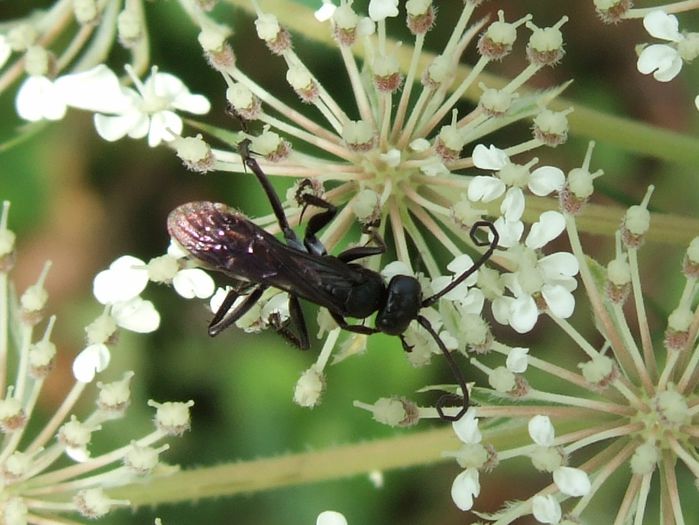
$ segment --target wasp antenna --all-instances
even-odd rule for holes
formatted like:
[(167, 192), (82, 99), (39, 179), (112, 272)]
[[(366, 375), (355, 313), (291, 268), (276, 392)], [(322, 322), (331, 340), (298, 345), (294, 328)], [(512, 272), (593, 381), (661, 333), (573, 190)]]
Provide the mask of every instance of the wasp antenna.
[[(464, 377), (453, 357), (440, 338), (432, 326), (428, 319), (421, 315), (419, 315), (416, 320), (428, 331), (435, 341), (446, 359), (449, 366), (462, 392), (462, 397), (452, 394), (444, 394), (438, 400), (435, 407), (440, 418), (446, 421), (457, 421), (465, 414), (469, 407), (469, 397), (467, 385)], [(446, 404), (457, 400), (462, 400), (462, 408), (454, 415), (449, 415), (444, 412), (444, 408)]]
[[(422, 307), (428, 307), (432, 305), (445, 295), (458, 286), (488, 261), (493, 254), (499, 243), (499, 233), (492, 222), (482, 220), (474, 223), (471, 228), (470, 233), (470, 238), (475, 245), (480, 247), (487, 246), (489, 247), (472, 266), (460, 275), (439, 292), (423, 300)], [(478, 230), (482, 227), (487, 228), (492, 238), (489, 240), (483, 240), (477, 237)]]

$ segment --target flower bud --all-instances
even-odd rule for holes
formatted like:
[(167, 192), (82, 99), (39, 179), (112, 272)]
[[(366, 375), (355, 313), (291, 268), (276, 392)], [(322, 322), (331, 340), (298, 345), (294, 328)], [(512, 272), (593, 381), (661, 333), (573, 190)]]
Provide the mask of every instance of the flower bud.
[(226, 99), (233, 109), (235, 113), (245, 120), (254, 120), (258, 119), (261, 113), (261, 102), (247, 87), (240, 83), (236, 83), (226, 89)]
[(278, 162), (287, 158), (291, 152), (291, 146), (288, 141), (282, 139), (277, 133), (270, 131), (267, 127), (261, 134), (252, 138), (251, 149), (271, 162)]
[(312, 103), (318, 96), (318, 87), (311, 74), (305, 67), (298, 65), (289, 66), (286, 76), (287, 81), (292, 87), (300, 98), (305, 103)]
[(593, 0), (594, 5), (597, 13), (603, 22), (609, 24), (615, 24), (621, 21), (626, 13), (633, 7), (633, 0)]
[(375, 144), (375, 132), (373, 127), (367, 122), (362, 120), (356, 121), (349, 120), (343, 127), (342, 136), (345, 143), (350, 150), (357, 152), (365, 152), (374, 148)]
[(123, 379), (105, 384), (98, 382), (99, 394), (97, 400), (97, 405), (99, 409), (113, 417), (119, 417), (124, 414), (131, 401), (130, 382), (135, 373), (131, 371), (125, 373)]
[(379, 55), (374, 60), (372, 65), (374, 85), (379, 92), (388, 93), (393, 93), (399, 89), (402, 81), (397, 58), (391, 54), (391, 56)]
[(482, 83), (479, 85), (483, 92), (479, 100), (479, 106), (489, 117), (500, 117), (506, 114), (510, 107), (516, 95), (505, 91), (492, 88), (488, 88)]
[(534, 119), (533, 124), (533, 136), (546, 145), (553, 147), (565, 143), (567, 139), (568, 129), (568, 122), (566, 117), (573, 109), (560, 112), (555, 112), (544, 108)]
[(175, 138), (173, 143), (175, 147), (177, 156), (181, 159), (183, 164), (188, 170), (199, 173), (205, 173), (214, 169), (214, 164), (215, 158), (210, 146), (202, 138), (201, 133), (194, 137)]
[(344, 3), (335, 10), (333, 15), (334, 27), (334, 33), (335, 37), (340, 44), (344, 46), (350, 46), (354, 44), (357, 34), (357, 30), (360, 20), (359, 16), (352, 10), (351, 3)]
[(407, 16), (406, 21), (409, 29), (414, 35), (423, 34), (430, 30), (433, 27), (435, 19), (435, 11), (432, 5), (432, 0), (408, 0), (405, 5)]
[(170, 402), (158, 403), (152, 400), (148, 400), (148, 405), (157, 409), (156, 414), (154, 419), (157, 429), (164, 433), (169, 435), (180, 436), (186, 431), (190, 429), (191, 423), (190, 413), (189, 409), (194, 405), (194, 401), (182, 402)]
[(232, 48), (226, 39), (230, 33), (230, 29), (217, 26), (207, 26), (198, 34), (198, 41), (205, 53), (208, 61), (213, 68), (220, 70), (231, 68), (235, 65), (235, 55)]
[(75, 17), (78, 23), (84, 25), (91, 24), (97, 22), (99, 11), (95, 0), (73, 0), (73, 9)]
[(321, 397), (326, 385), (325, 378), (322, 371), (314, 364), (302, 374), (295, 387), (293, 399), (295, 403), (303, 407), (312, 408), (318, 405)]
[(117, 18), (117, 27), (119, 42), (127, 49), (136, 46), (143, 36), (143, 19), (140, 13), (135, 9), (129, 7), (129, 3), (119, 14)]
[(690, 243), (687, 249), (683, 262), (683, 272), (687, 278), (695, 279), (699, 278), (699, 237), (695, 237)]
[(552, 27), (546, 28), (539, 28), (529, 21), (526, 26), (533, 31), (527, 47), (527, 57), (532, 64), (540, 66), (551, 66), (557, 64), (564, 55), (562, 34), (559, 28), (569, 19), (564, 16), (557, 24)]
[(276, 55), (283, 55), (285, 51), (291, 48), (291, 36), (287, 30), (280, 26), (278, 19), (274, 15), (261, 12), (255, 22), (257, 33), (260, 39), (264, 41), (271, 52)]
[(517, 36), (515, 24), (505, 22), (504, 17), (504, 13), (501, 9), (498, 13), (499, 20), (492, 23), (490, 25), (480, 38), (478, 42), (478, 50), (481, 55), (487, 59), (497, 61), (501, 60), (510, 53)]
[(668, 325), (665, 332), (664, 342), (667, 349), (679, 351), (685, 350), (689, 341), (689, 332), (694, 316), (692, 311), (685, 307), (681, 307), (674, 310), (668, 318)]

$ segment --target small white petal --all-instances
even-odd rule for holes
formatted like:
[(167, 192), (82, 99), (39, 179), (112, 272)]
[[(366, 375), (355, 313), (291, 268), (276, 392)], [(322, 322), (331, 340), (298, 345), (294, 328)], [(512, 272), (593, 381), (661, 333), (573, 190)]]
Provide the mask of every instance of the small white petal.
[(566, 276), (571, 277), (578, 274), (579, 268), (579, 264), (577, 259), (572, 253), (566, 252), (557, 252), (543, 257), (538, 261), (537, 266), (541, 271), (546, 280), (557, 278), (561, 276)]
[(56, 87), (62, 95), (67, 104), (72, 107), (102, 113), (122, 113), (132, 106), (132, 99), (127, 95), (122, 87), (116, 74), (105, 65), (101, 64), (91, 69), (78, 73), (65, 75), (58, 78), (55, 82)]
[(316, 525), (347, 525), (347, 521), (345, 517), (341, 513), (334, 511), (324, 511), (319, 514), (317, 518)]
[(40, 76), (29, 76), (22, 84), (19, 89), (15, 100), (15, 104), (18, 115), (22, 118), (28, 121), (35, 122), (44, 119), (56, 121), (62, 119), (66, 112), (66, 105), (60, 93), (55, 87), (54, 83), (46, 77)]
[(676, 16), (668, 14), (661, 10), (654, 10), (646, 15), (643, 20), (643, 24), (645, 28), (651, 36), (664, 40), (677, 42), (683, 38), (679, 30), (679, 23)]
[(149, 125), (149, 120), (147, 116), (140, 112), (136, 111), (131, 111), (124, 114), (114, 116), (101, 114), (98, 113), (94, 115), (94, 123), (98, 134), (104, 139), (111, 142), (121, 139), (128, 134), (132, 137), (137, 138), (141, 138), (147, 134)]
[(536, 415), (529, 420), (528, 425), (528, 432), (533, 441), (540, 446), (549, 447), (553, 445), (555, 434), (554, 428), (548, 416), (542, 415)]
[(80, 382), (89, 383), (94, 379), (96, 373), (100, 372), (106, 369), (110, 361), (110, 353), (107, 347), (103, 344), (93, 344), (88, 346), (77, 355), (73, 362), (72, 368), (74, 377)]
[(471, 288), (466, 295), (458, 299), (459, 311), (462, 315), (468, 314), (481, 315), (485, 301), (485, 295), (479, 288)]
[(661, 82), (667, 82), (673, 79), (681, 70), (683, 62), (676, 49), (664, 44), (654, 44), (644, 48), (640, 54), (637, 63), (637, 69), (643, 74), (648, 74), (653, 73), (654, 78)]
[(465, 443), (478, 443), (481, 441), (482, 437), (478, 427), (478, 418), (476, 418), (476, 408), (470, 407), (464, 415), (459, 420), (451, 422), (454, 431), (461, 441)]
[(541, 214), (538, 222), (532, 224), (530, 231), (525, 241), (525, 245), (530, 248), (535, 249), (541, 248), (549, 242), (559, 236), (565, 228), (565, 219), (561, 213), (556, 211), (546, 211)]
[(468, 188), (468, 199), (475, 202), (478, 201), (489, 202), (499, 197), (505, 192), (506, 186), (499, 178), (492, 176), (476, 176), (470, 181)]
[(397, 275), (414, 275), (410, 269), (407, 264), (401, 261), (394, 261), (384, 266), (380, 273), (385, 280), (388, 281), (393, 277)]
[(558, 524), (560, 521), (562, 516), (560, 504), (558, 502), (552, 495), (535, 495), (532, 501), (532, 514), (539, 523), (552, 524)]
[(90, 455), (88, 451), (85, 447), (66, 447), (65, 452), (67, 456), (77, 463), (84, 463), (90, 459)]
[(385, 18), (398, 16), (399, 13), (398, 8), (398, 0), (370, 0), (368, 11), (369, 16), (371, 20), (376, 21), (384, 20)]
[(472, 509), (474, 497), (478, 496), (480, 492), (480, 488), (478, 470), (474, 468), (468, 468), (456, 477), (452, 485), (451, 494), (453, 500), (459, 509), (466, 511)]
[(324, 2), (320, 8), (314, 12), (314, 17), (320, 22), (324, 22), (331, 19), (336, 9), (336, 6), (329, 2)]
[(502, 169), (505, 165), (509, 163), (509, 157), (505, 152), (492, 145), (487, 148), (482, 143), (475, 146), (472, 156), (474, 166), (480, 169), (484, 169), (496, 171)]
[(571, 293), (562, 286), (556, 285), (545, 284), (541, 290), (542, 295), (550, 311), (556, 316), (562, 319), (565, 319), (571, 316), (574, 310), (575, 304), (575, 298)]
[[(498, 246), (505, 248), (513, 247), (518, 244), (524, 230), (524, 225), (521, 221), (507, 222), (504, 217), (500, 217), (493, 223), (499, 235), (499, 241)], [(492, 235), (489, 233), (489, 240), (492, 241)]]
[(553, 480), (561, 492), (569, 496), (578, 497), (588, 494), (591, 489), (591, 483), (586, 472), (577, 468), (567, 467), (558, 467), (553, 474)]
[(93, 294), (101, 304), (112, 304), (129, 300), (139, 295), (145, 288), (148, 282), (148, 272), (143, 260), (130, 256), (122, 256), (113, 262), (108, 270), (98, 273), (93, 282)]
[(510, 306), (510, 317), (509, 322), (511, 327), (515, 329), (519, 333), (527, 333), (534, 327), (538, 318), (538, 309), (534, 300), (531, 296), (524, 295), (513, 300)]
[(5, 36), (0, 34), (0, 68), (2, 68), (12, 53), (12, 49), (8, 42)]
[[(152, 115), (150, 122), (150, 126), (148, 134), (148, 143), (150, 147), (155, 147), (163, 141), (168, 142), (174, 139), (176, 135), (180, 135), (183, 128), (183, 123), (181, 118), (175, 113), (171, 111), (161, 111)], [(135, 137), (131, 132), (128, 136)]]
[(501, 212), (504, 216), (506, 221), (511, 222), (519, 221), (523, 213), (525, 206), (525, 200), (523, 192), (520, 188), (510, 188), (507, 192), (505, 198), (504, 198), (500, 208)]
[(190, 299), (195, 297), (203, 299), (209, 297), (214, 293), (215, 285), (211, 276), (201, 269), (193, 268), (180, 270), (173, 279), (173, 286), (178, 294), (185, 298)]
[(154, 331), (158, 328), (160, 321), (160, 317), (152, 302), (143, 299), (139, 297), (136, 297), (131, 300), (113, 305), (112, 310), (112, 316), (118, 325), (128, 330), (139, 333), (149, 333)]
[(173, 101), (172, 106), (177, 109), (185, 111), (194, 114), (204, 114), (208, 113), (211, 107), (211, 104), (205, 96), (198, 94), (192, 94), (188, 93), (179, 96)]
[(216, 291), (211, 297), (209, 303), (210, 308), (212, 312), (217, 312), (223, 303), (227, 295), (231, 289), (230, 287), (224, 288), (220, 287), (216, 289)]
[(514, 347), (509, 351), (506, 361), (506, 365), (507, 369), (514, 373), (524, 373), (528, 366), (528, 348), (518, 347)]
[(176, 242), (171, 239), (171, 240), (168, 246), (167, 253), (170, 256), (176, 259), (184, 258), (188, 256), (188, 252), (180, 245)]
[(562, 170), (556, 167), (550, 166), (543, 166), (536, 169), (530, 174), (528, 186), (532, 193), (539, 196), (544, 196), (549, 194), (553, 191), (558, 191), (562, 189), (565, 183), (565, 176)]
[[(469, 269), (473, 266), (473, 261), (471, 257), (467, 254), (463, 254), (456, 257), (447, 265), (447, 269), (453, 273), (459, 275)], [(475, 278), (474, 280), (469, 284), (475, 284)]]
[(509, 324), (510, 320), (511, 310), (511, 303), (514, 299), (510, 297), (498, 297), (493, 300), (491, 306), (491, 310), (496, 321), (502, 325)]
[(699, 95), (697, 95), (694, 100), (695, 106), (697, 109), (698, 111), (699, 109)]
[(391, 148), (385, 153), (379, 155), (380, 159), (384, 162), (390, 167), (395, 167), (399, 165), (401, 160), (401, 151), (395, 148)]

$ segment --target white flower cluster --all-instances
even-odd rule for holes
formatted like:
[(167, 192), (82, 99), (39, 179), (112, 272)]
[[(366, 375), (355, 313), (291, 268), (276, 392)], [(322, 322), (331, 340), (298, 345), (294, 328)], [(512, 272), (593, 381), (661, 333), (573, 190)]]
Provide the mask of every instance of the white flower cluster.
[[(77, 513), (88, 519), (101, 518), (115, 508), (129, 506), (129, 501), (110, 497), (105, 489), (142, 482), (145, 477), (166, 475), (178, 469), (160, 463), (159, 456), (170, 447), (166, 444), (157, 444), (170, 436), (177, 436), (189, 429), (191, 403), (148, 403), (155, 408), (154, 428), (150, 433), (114, 450), (92, 453), (93, 435), (101, 431), (111, 431), (112, 422), (124, 418), (131, 401), (131, 382), (135, 374), (131, 370), (115, 381), (97, 383), (98, 394), (92, 412), (80, 419), (74, 413), (95, 373), (104, 371), (109, 361), (107, 346), (117, 325), (141, 332), (155, 330), (158, 320), (153, 309), (133, 300), (139, 292), (127, 279), (122, 280), (125, 291), (118, 301), (108, 305), (106, 313), (86, 328), (89, 346), (80, 353), (73, 363), (76, 381), (49, 419), (43, 422), (36, 408), (46, 380), (52, 372), (59, 350), (51, 338), (56, 316), (49, 318), (42, 335), (36, 338), (35, 329), (43, 323), (48, 295), (44, 286), (49, 264), (45, 267), (38, 281), (23, 293), (18, 304), (11, 299), (9, 273), (15, 262), (14, 234), (6, 227), (9, 203), (5, 202), (0, 220), (0, 375), (4, 396), (0, 401), (0, 431), (4, 436), (0, 452), (0, 478), (3, 487), (0, 505), (0, 522), (7, 525), (25, 525), (39, 523), (66, 523), (65, 513)], [(123, 261), (107, 271), (120, 273), (134, 270)], [(109, 276), (99, 278), (98, 294), (109, 296), (105, 289)], [(18, 363), (14, 379), (9, 371), (8, 362), (10, 358)], [(104, 341), (100, 344), (95, 342), (99, 332)], [(5, 387), (6, 377), (13, 382)], [(116, 291), (112, 291), (111, 299), (116, 299)], [(12, 349), (17, 355), (8, 355)]]

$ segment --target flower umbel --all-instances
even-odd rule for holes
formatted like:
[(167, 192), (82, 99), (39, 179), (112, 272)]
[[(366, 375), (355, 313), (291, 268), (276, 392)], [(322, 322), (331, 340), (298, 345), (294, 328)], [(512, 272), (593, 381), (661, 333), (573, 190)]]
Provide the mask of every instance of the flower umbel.
[[(110, 429), (115, 421), (124, 417), (131, 400), (130, 385), (134, 372), (127, 372), (115, 381), (97, 384), (98, 393), (94, 410), (80, 419), (74, 413), (77, 404), (88, 391), (89, 382), (108, 365), (110, 339), (117, 327), (108, 315), (100, 318), (88, 328), (88, 346), (76, 358), (73, 367), (76, 379), (65, 398), (49, 419), (41, 424), (36, 407), (46, 379), (52, 373), (58, 349), (51, 339), (56, 316), (45, 319), (44, 308), (48, 297), (44, 287), (48, 265), (37, 283), (24, 292), (18, 302), (10, 290), (9, 274), (14, 258), (14, 236), (7, 226), (9, 203), (4, 202), (0, 227), (0, 389), (5, 395), (0, 402), (0, 430), (5, 436), (0, 452), (0, 476), (3, 482), (0, 514), (2, 523), (11, 525), (66, 523), (65, 514), (78, 514), (87, 519), (100, 518), (115, 508), (129, 506), (129, 501), (110, 498), (108, 487), (118, 487), (152, 476), (164, 476), (178, 469), (159, 462), (159, 455), (168, 449), (168, 444), (157, 445), (171, 434), (178, 435), (189, 426), (188, 410), (191, 403), (169, 403), (180, 407), (179, 432), (168, 431), (156, 415), (156, 427), (150, 433), (114, 450), (93, 454), (91, 443), (93, 434)], [(8, 378), (9, 360), (18, 362), (16, 375)], [(66, 457), (71, 461), (67, 466), (62, 460)]]

